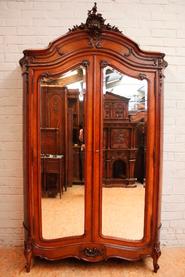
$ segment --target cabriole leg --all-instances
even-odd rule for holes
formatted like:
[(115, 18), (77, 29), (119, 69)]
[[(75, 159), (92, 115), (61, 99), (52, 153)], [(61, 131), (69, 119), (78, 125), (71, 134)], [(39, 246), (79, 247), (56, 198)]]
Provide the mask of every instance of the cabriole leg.
[(30, 272), (31, 265), (32, 261), (32, 255), (33, 257), (32, 252), (32, 248), (31, 243), (27, 242), (25, 242), (25, 246), (24, 255), (26, 260), (25, 269), (26, 267), (26, 272)]
[(154, 271), (156, 274), (159, 268), (158, 261), (158, 260), (161, 254), (160, 248), (160, 244), (158, 243), (156, 244), (155, 245), (153, 251), (152, 257), (153, 259), (153, 263)]

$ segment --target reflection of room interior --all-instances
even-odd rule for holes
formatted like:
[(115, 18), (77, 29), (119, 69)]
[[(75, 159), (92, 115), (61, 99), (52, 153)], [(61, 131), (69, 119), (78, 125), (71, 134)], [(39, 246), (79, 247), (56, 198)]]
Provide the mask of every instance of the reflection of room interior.
[(41, 91), (41, 148), (42, 188), (43, 196), (56, 196), (59, 192), (61, 197), (65, 187), (65, 190), (73, 184), (83, 184), (83, 166), (84, 152), (82, 148), (82, 142), (79, 138), (80, 127), (82, 129), (84, 120), (83, 111), (84, 101), (80, 101), (79, 97), (80, 95), (79, 89), (68, 89), (66, 85), (69, 83), (76, 82), (83, 79), (80, 71), (77, 71), (77, 74), (71, 77), (67, 77), (62, 79), (55, 79), (48, 81), (42, 82)]
[[(42, 81), (41, 88), (41, 158), (42, 180), (42, 188), (43, 196), (51, 196), (55, 197), (59, 192), (60, 198), (64, 190), (76, 184), (84, 184), (84, 149), (82, 146), (85, 140), (79, 138), (80, 132), (84, 127), (84, 111), (85, 93), (82, 97), (79, 87), (79, 83), (83, 86), (84, 78), (82, 69), (79, 68), (70, 74), (57, 78), (46, 78)], [(146, 113), (145, 104), (141, 101), (133, 104), (130, 98), (107, 91), (103, 96), (104, 105), (103, 106), (104, 123), (103, 142), (103, 185), (107, 187), (118, 186), (135, 187), (138, 182), (143, 184), (145, 179), (145, 155)], [(106, 90), (111, 88), (108, 82), (111, 75), (111, 86), (115, 85), (113, 77), (117, 76), (112, 69), (112, 76), (109, 69), (106, 74)], [(144, 99), (142, 90), (138, 92)], [(116, 86), (120, 83), (116, 79)], [(69, 86), (74, 83), (73, 89)], [(134, 108), (130, 109), (131, 104)]]
[(147, 82), (144, 80), (140, 80), (126, 75), (109, 66), (104, 67), (104, 85), (103, 89), (104, 95), (104, 111), (103, 118), (104, 122), (103, 153), (104, 157), (103, 164), (103, 180), (104, 186), (116, 186), (135, 187), (139, 183), (144, 184), (145, 180), (145, 159), (146, 143), (145, 139), (146, 135), (147, 107)]
[[(84, 110), (85, 94), (82, 98), (78, 86), (71, 88), (66, 85), (77, 82), (83, 82), (83, 78), (81, 72), (77, 69), (77, 73), (70, 77), (47, 80), (42, 82), (41, 89), (41, 160), (42, 182), (42, 232), (44, 238), (49, 239), (84, 234), (84, 172), (83, 168), (84, 162), (84, 150), (83, 146), (85, 142), (83, 132), (85, 132), (84, 123)], [(130, 99), (107, 91), (103, 96), (103, 113), (104, 117), (103, 142), (103, 174), (102, 225), (102, 234), (109, 236), (113, 236), (136, 239), (141, 239), (143, 235), (144, 209), (144, 187), (140, 184), (144, 182), (145, 174), (144, 165), (145, 137), (145, 131), (146, 113), (142, 105), (138, 108), (130, 111), (129, 109)], [(114, 220), (114, 224), (109, 225), (110, 217)], [(128, 187), (136, 187), (134, 190)], [(55, 225), (55, 229), (50, 227)]]

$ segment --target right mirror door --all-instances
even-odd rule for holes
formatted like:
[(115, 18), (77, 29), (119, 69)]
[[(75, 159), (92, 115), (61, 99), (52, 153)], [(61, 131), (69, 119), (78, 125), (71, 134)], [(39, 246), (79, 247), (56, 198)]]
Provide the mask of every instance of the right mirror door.
[(135, 240), (139, 240), (143, 238), (144, 232), (145, 187), (146, 158), (146, 142), (147, 120), (147, 81), (134, 78), (126, 75), (122, 73), (110, 66), (106, 66), (103, 70), (103, 147), (103, 159), (102, 163), (103, 167), (102, 176), (102, 234), (105, 236), (117, 237), (122, 239)]

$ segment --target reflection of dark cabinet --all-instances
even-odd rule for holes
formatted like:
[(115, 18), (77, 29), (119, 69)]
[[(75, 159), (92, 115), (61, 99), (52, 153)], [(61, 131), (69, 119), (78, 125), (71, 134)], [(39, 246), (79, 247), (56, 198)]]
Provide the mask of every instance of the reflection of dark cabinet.
[[(44, 138), (44, 134), (48, 136), (53, 133), (52, 129), (57, 128), (57, 132), (58, 150), (58, 154), (63, 154), (65, 153), (66, 145), (66, 137), (67, 133), (66, 126), (66, 121), (67, 115), (65, 107), (66, 105), (67, 89), (62, 87), (54, 87), (42, 86), (41, 93), (41, 127), (43, 131), (43, 141), (48, 141)], [(56, 147), (56, 145), (50, 145), (49, 147), (48, 154), (55, 154), (51, 152), (53, 152)], [(47, 129), (47, 132), (44, 132), (44, 129)], [(51, 132), (48, 130), (51, 129)], [(41, 144), (42, 146), (42, 141)], [(52, 150), (53, 147), (53, 151)]]
[(104, 166), (103, 170), (104, 184), (107, 186), (129, 186), (135, 184), (134, 171), (135, 161), (136, 157), (135, 134), (135, 128), (136, 124), (129, 121), (128, 114), (128, 105), (129, 99), (112, 93), (107, 92), (104, 96), (104, 137), (103, 141), (104, 145)]
[(56, 158), (57, 157), (42, 157), (41, 160), (41, 171), (43, 183), (42, 184), (42, 192), (45, 197), (45, 195), (50, 196), (56, 196), (58, 192), (60, 196), (60, 199), (63, 192), (64, 180), (64, 169), (63, 156), (61, 155)]
[(74, 89), (72, 90), (68, 90), (67, 99), (67, 119), (68, 139), (67, 137), (68, 145), (67, 153), (68, 157), (68, 161), (67, 180), (68, 186), (72, 186), (76, 176), (78, 175), (79, 171), (79, 163), (78, 159), (76, 160), (74, 145), (78, 143), (79, 124), (80, 120), (80, 110), (79, 95), (79, 91)]
[(80, 184), (82, 184), (84, 181), (84, 151), (81, 151), (81, 149), (80, 145), (76, 146), (73, 146), (73, 171), (72, 169), (73, 177), (73, 183)]
[(115, 120), (128, 120), (128, 105), (129, 99), (125, 97), (121, 96), (108, 92), (104, 95), (104, 119)]
[[(66, 173), (67, 169), (66, 165), (67, 159), (67, 154), (66, 150), (67, 142), (66, 138), (67, 134), (66, 121), (67, 116), (66, 109), (66, 105), (67, 89), (63, 87), (51, 86), (41, 86), (41, 129), (41, 154), (46, 154), (41, 164), (42, 168), (42, 181), (43, 195), (50, 195), (55, 196), (60, 192), (60, 197), (63, 190), (63, 185), (67, 188), (66, 181)], [(48, 154), (53, 155), (63, 155), (63, 159), (47, 158)]]
[[(79, 90), (74, 89), (70, 89), (54, 85), (56, 86), (42, 86), (41, 93), (41, 153), (46, 154), (60, 154), (64, 155), (62, 170), (62, 174), (61, 178), (65, 178), (65, 187), (72, 186), (72, 183), (77, 181), (80, 182), (80, 173), (79, 169), (81, 160), (80, 159), (80, 152), (74, 154), (74, 149), (73, 145), (78, 143), (79, 128), (80, 120), (83, 120), (83, 105), (79, 101)], [(54, 164), (58, 167), (57, 163)], [(47, 170), (47, 167), (44, 168)], [(62, 179), (62, 183), (64, 182)]]

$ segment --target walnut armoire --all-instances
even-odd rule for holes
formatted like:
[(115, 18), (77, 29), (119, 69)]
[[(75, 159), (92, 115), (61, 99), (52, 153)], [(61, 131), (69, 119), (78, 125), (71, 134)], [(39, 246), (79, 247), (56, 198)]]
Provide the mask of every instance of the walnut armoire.
[[(159, 236), (161, 225), (160, 212), (162, 159), (163, 93), (163, 70), (166, 66), (163, 53), (142, 51), (137, 44), (123, 34), (118, 28), (107, 23), (97, 9), (96, 4), (88, 13), (86, 22), (69, 29), (68, 33), (49, 44), (48, 48), (41, 50), (24, 50), (24, 57), (19, 61), (22, 68), (24, 98), (24, 218), (26, 271), (30, 271), (32, 258), (37, 256), (50, 260), (55, 260), (70, 257), (74, 257), (90, 262), (97, 262), (114, 257), (134, 261), (150, 256), (153, 258), (154, 271), (159, 270), (158, 259), (161, 253)], [(142, 219), (141, 233), (136, 239), (134, 236), (114, 235), (116, 231), (109, 235), (105, 230), (105, 226), (115, 226), (113, 215), (105, 213), (110, 211), (105, 201), (105, 194), (109, 192), (109, 198), (118, 189), (119, 196), (137, 192), (143, 196), (142, 216), (138, 215), (139, 209), (134, 209), (135, 216), (129, 218), (135, 218), (135, 228), (130, 228), (128, 220), (123, 226), (127, 232), (131, 229), (137, 229), (138, 217)], [(145, 86), (144, 98), (147, 104), (143, 111), (135, 112), (136, 105), (128, 109), (129, 100), (139, 95), (138, 89), (131, 91), (129, 97), (124, 94), (119, 95), (111, 91), (103, 93), (103, 87), (106, 83), (107, 77), (105, 69), (111, 67), (114, 71), (112, 79), (120, 73), (122, 77), (117, 82), (121, 92), (127, 92), (127, 86), (138, 87)], [(42, 159), (56, 162), (57, 159), (61, 161), (61, 172), (56, 172), (61, 179), (60, 188), (64, 188), (59, 196), (58, 191), (53, 195), (43, 195), (43, 180), (42, 163)], [(138, 140), (136, 134), (138, 130), (138, 122), (144, 122), (140, 130), (148, 130), (145, 134), (145, 186), (136, 184), (136, 169), (138, 150)], [(84, 140), (81, 144), (75, 142), (74, 135), (79, 128), (80, 121), (77, 117), (77, 111), (82, 102), (78, 101), (78, 94), (73, 91), (74, 86), (79, 89), (80, 96), (83, 101), (83, 124)], [(83, 152), (83, 182), (77, 186), (73, 185), (74, 175), (74, 167), (78, 168), (78, 164), (74, 160), (74, 151), (78, 151), (81, 158)], [(64, 219), (65, 215), (69, 223), (75, 221), (76, 225), (68, 234), (62, 235), (63, 230), (69, 227), (67, 223), (62, 227), (61, 236), (55, 236), (55, 229)], [(51, 89), (50, 80), (56, 80), (60, 81), (79, 74), (78, 80), (59, 88)], [(66, 196), (69, 204), (65, 212), (53, 212), (54, 206), (62, 207)], [(118, 209), (118, 214), (123, 212), (119, 207), (127, 200), (118, 202), (118, 198), (111, 210)], [(78, 207), (72, 210), (71, 214), (66, 213), (76, 199), (81, 203)], [(73, 189), (83, 191), (70, 202), (70, 194)], [(53, 232), (53, 238), (48, 238), (44, 233), (46, 227)], [(52, 220), (57, 220), (54, 225), (44, 227), (48, 219), (51, 225)], [(77, 231), (81, 219), (83, 223), (82, 233)], [(44, 150), (52, 141), (54, 149), (50, 150)], [(114, 182), (116, 177), (118, 185), (122, 182), (123, 186), (117, 188)], [(48, 212), (45, 217), (44, 209), (48, 202)], [(129, 202), (131, 208), (138, 204)], [(124, 187), (132, 184), (133, 188)], [(122, 166), (122, 174), (118, 171)], [(48, 218), (52, 212), (53, 218)], [(84, 211), (80, 212), (83, 205)], [(48, 112), (42, 112), (47, 108)]]

